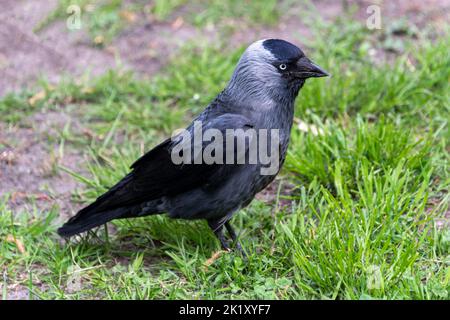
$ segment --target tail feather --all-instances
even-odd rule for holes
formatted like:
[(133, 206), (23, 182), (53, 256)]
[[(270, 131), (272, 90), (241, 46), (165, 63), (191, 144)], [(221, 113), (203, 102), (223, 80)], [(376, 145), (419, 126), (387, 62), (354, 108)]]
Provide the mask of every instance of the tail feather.
[(84, 232), (101, 225), (106, 223), (112, 220), (120, 217), (126, 214), (130, 210), (127, 208), (116, 208), (116, 209), (105, 211), (99, 212), (95, 212), (88, 215), (80, 215), (81, 212), (73, 217), (60, 228), (57, 230), (58, 234), (62, 237), (68, 237)]
[(155, 202), (149, 201), (145, 202), (137, 201), (131, 201), (123, 195), (133, 191), (133, 173), (130, 173), (109, 190), (98, 198), (92, 203), (78, 212), (78, 213), (67, 221), (62, 227), (57, 230), (58, 234), (63, 237), (69, 237), (89, 230), (115, 219), (136, 217), (159, 212), (157, 206), (159, 202), (157, 198)]

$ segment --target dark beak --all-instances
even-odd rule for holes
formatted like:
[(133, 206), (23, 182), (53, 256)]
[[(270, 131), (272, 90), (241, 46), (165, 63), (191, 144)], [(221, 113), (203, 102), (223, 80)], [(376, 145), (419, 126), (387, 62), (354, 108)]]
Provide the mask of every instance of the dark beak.
[(297, 69), (295, 73), (295, 76), (304, 79), (312, 77), (322, 77), (329, 76), (329, 73), (324, 70), (320, 67), (307, 58), (303, 57), (296, 62)]

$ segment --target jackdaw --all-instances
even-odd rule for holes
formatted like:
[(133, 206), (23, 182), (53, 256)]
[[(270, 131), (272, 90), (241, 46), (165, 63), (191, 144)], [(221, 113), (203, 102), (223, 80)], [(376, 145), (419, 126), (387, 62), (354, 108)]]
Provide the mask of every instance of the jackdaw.
[[(253, 43), (245, 50), (238, 63), (227, 86), (187, 128), (185, 132), (195, 136), (195, 123), (199, 124), (203, 134), (208, 128), (233, 139), (210, 139), (209, 144), (202, 140), (201, 144), (184, 141), (179, 134), (164, 141), (137, 160), (131, 167), (131, 172), (94, 202), (80, 211), (57, 230), (60, 236), (69, 237), (83, 232), (115, 219), (131, 218), (163, 213), (167, 213), (171, 218), (194, 219), (205, 219), (225, 250), (230, 250), (230, 245), (223, 235), (224, 226), (238, 250), (243, 251), (229, 222), (234, 213), (248, 205), (257, 193), (264, 189), (277, 175), (285, 159), (294, 115), (294, 103), (299, 91), (307, 78), (328, 76), (328, 73), (308, 59), (298, 47), (286, 41), (278, 39), (265, 39)], [(257, 157), (256, 162), (249, 159), (250, 147), (261, 140), (264, 142), (256, 148), (270, 149), (274, 160), (278, 165), (272, 172), (262, 172), (267, 165)], [(232, 154), (231, 161), (222, 154), (220, 159), (211, 163), (204, 161), (196, 161), (214, 140), (224, 147), (227, 154)], [(237, 159), (239, 141), (244, 142), (244, 159)], [(177, 155), (184, 157), (181, 163), (174, 161), (174, 150), (183, 146)], [(259, 139), (262, 132), (269, 132), (267, 140)], [(276, 136), (278, 141), (271, 139)], [(253, 134), (247, 134), (251, 129)]]

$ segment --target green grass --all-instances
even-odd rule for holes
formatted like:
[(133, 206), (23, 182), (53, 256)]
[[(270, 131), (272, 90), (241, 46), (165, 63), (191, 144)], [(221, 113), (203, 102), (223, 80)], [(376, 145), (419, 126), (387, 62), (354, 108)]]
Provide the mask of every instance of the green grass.
[[(127, 6), (124, 5), (122, 0), (99, 0), (95, 1), (83, 0), (59, 0), (58, 4), (55, 10), (35, 27), (34, 31), (39, 32), (54, 22), (58, 20), (66, 21), (70, 17), (75, 17), (67, 12), (69, 6), (75, 5), (79, 6), (80, 12), (81, 28), (86, 31), (91, 40), (94, 45), (102, 46), (109, 43), (128, 25), (137, 19), (137, 13), (142, 10), (143, 5), (139, 3)], [(66, 30), (69, 32), (78, 32), (76, 31)]]
[(156, 0), (151, 8), (151, 13), (155, 16), (157, 20), (163, 21), (167, 19), (173, 11), (183, 5), (188, 1), (185, 0)]
[(192, 1), (180, 0), (172, 0), (168, 1), (158, 0), (151, 5), (150, 13), (160, 21), (164, 21), (168, 19), (175, 10), (181, 7), (188, 12), (187, 18), (192, 24), (198, 27), (204, 27), (210, 25), (214, 25), (220, 27), (227, 24), (240, 23), (244, 23), (251, 26), (264, 25), (272, 26), (276, 24), (282, 16), (286, 18), (286, 13), (294, 4), (292, 0), (286, 1), (275, 0), (259, 1), (251, 1), (247, 0), (241, 1), (235, 0), (227, 1), (211, 0), (213, 1), (197, 0)]
[[(307, 54), (331, 73), (331, 78), (310, 80), (302, 90), (297, 102), (295, 127), (275, 204), (256, 201), (232, 218), (249, 256), (246, 262), (236, 253), (223, 254), (206, 268), (205, 263), (220, 246), (204, 222), (175, 221), (162, 216), (115, 222), (107, 234), (102, 227), (99, 232), (62, 244), (55, 232), (61, 221), (57, 206), (46, 213), (36, 210), (13, 212), (6, 196), (0, 199), (0, 240), (0, 247), (1, 291), (4, 297), (10, 296), (18, 285), (29, 297), (38, 299), (97, 298), (122, 299), (184, 298), (215, 299), (238, 298), (307, 299), (449, 299), (450, 277), (448, 213), (449, 164), (449, 42), (444, 38), (432, 41), (422, 34), (417, 41), (402, 37), (404, 52), (392, 59), (370, 61), (368, 51), (384, 46), (374, 36), (356, 24), (334, 24), (315, 26), (321, 36), (308, 43)], [(12, 94), (0, 101), (0, 115), (5, 122), (20, 125), (27, 114), (40, 111), (64, 109), (94, 134), (90, 137), (76, 133), (69, 124), (52, 142), (64, 141), (65, 148), (80, 148), (89, 160), (81, 175), (59, 167), (59, 175), (68, 172), (85, 185), (73, 194), (72, 201), (87, 204), (122, 177), (136, 158), (174, 130), (187, 124), (225, 85), (243, 49), (231, 51), (223, 47), (187, 45), (161, 73), (150, 81), (143, 80), (130, 73), (114, 70), (99, 78), (84, 81), (64, 80), (53, 88), (42, 80), (42, 89), (48, 93), (32, 107), (28, 102), (33, 93)], [(295, 187), (290, 195), (282, 194), (287, 182)], [(296, 126), (301, 119), (311, 131), (304, 132)], [(21, 253), (18, 244), (23, 244), (25, 252)]]
[(19, 94), (15, 93), (9, 93), (5, 96), (1, 98), (0, 103), (0, 117), (4, 122), (15, 123), (19, 122), (24, 116), (28, 115), (33, 112), (33, 107), (29, 105), (28, 100), (32, 95), (26, 92), (24, 92)]
[(194, 24), (201, 27), (210, 24), (217, 25), (229, 23), (230, 24), (240, 23), (244, 22), (250, 25), (276, 25), (285, 9), (289, 9), (291, 2), (287, 1), (267, 0), (269, 1), (240, 1), (236, 0), (226, 1), (215, 0), (211, 1), (198, 0), (199, 5), (202, 9), (194, 15), (192, 19)]
[[(57, 7), (48, 16), (35, 26), (34, 31), (39, 32), (58, 20), (63, 21), (70, 17), (67, 8), (71, 5), (78, 5), (81, 10), (81, 28), (87, 32), (93, 45), (102, 46), (110, 44), (127, 26), (138, 23), (142, 24), (147, 22), (156, 23), (171, 21), (178, 17), (174, 14), (180, 9), (184, 10), (181, 15), (189, 23), (200, 29), (211, 26), (216, 27), (221, 31), (237, 31), (237, 24), (241, 27), (270, 26), (275, 26), (282, 18), (286, 19), (292, 16), (291, 11), (295, 6), (295, 2), (291, 0), (243, 1), (234, 0), (230, 1), (223, 1), (215, 0), (211, 1), (199, 0), (190, 1), (182, 0), (163, 0), (126, 2), (122, 0), (99, 0), (95, 1), (85, 0), (59, 0)], [(305, 4), (310, 2), (305, 0)]]

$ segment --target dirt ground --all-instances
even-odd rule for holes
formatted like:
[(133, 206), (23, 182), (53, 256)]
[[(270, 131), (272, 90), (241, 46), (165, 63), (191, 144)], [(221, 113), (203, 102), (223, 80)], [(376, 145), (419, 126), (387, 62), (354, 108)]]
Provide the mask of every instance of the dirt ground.
[[(177, 18), (182, 17), (183, 10), (175, 11), (167, 22), (151, 22), (135, 23), (125, 30), (106, 48), (99, 48), (91, 46), (84, 30), (69, 31), (64, 21), (57, 21), (37, 33), (33, 32), (34, 28), (54, 10), (57, 4), (57, 0), (3, 0), (0, 16), (0, 73), (0, 96), (11, 90), (17, 90), (26, 85), (30, 85), (38, 76), (43, 75), (56, 82), (63, 74), (77, 75), (89, 70), (94, 74), (99, 74), (117, 65), (116, 55), (126, 68), (130, 68), (148, 76), (153, 75), (184, 42), (194, 39), (204, 39), (210, 41), (218, 41), (219, 34), (215, 29), (201, 30)], [(366, 9), (370, 4), (379, 3), (382, 11), (382, 17), (388, 19), (407, 19), (420, 26), (429, 23), (439, 25), (450, 19), (450, 0), (430, 0), (426, 1), (412, 0), (384, 1), (350, 0), (345, 1), (319, 0), (314, 2), (319, 13), (327, 19), (334, 19), (342, 13), (344, 7), (356, 4), (358, 8), (354, 18), (364, 21), (367, 17)], [(310, 33), (299, 18), (290, 18), (282, 21), (277, 27), (269, 28), (264, 27), (240, 30), (233, 34), (229, 43), (233, 46), (241, 45), (265, 37), (278, 37), (297, 42)]]
[[(90, 44), (85, 30), (69, 31), (64, 21), (57, 21), (37, 33), (33, 32), (34, 27), (49, 15), (57, 4), (57, 0), (2, 0), (0, 18), (0, 97), (9, 92), (32, 86), (40, 76), (44, 76), (52, 82), (57, 82), (64, 74), (75, 76), (85, 73), (87, 69), (95, 76), (117, 66), (119, 59), (124, 68), (134, 70), (143, 77), (151, 78), (186, 41), (203, 39), (213, 42), (219, 40), (220, 34), (216, 29), (201, 30), (180, 19), (184, 10), (175, 11), (167, 22), (144, 22), (131, 25), (122, 32), (105, 48), (94, 47)], [(49, 137), (55, 136), (69, 120), (73, 123), (77, 123), (77, 119), (63, 111), (44, 113), (37, 113), (25, 120), (25, 125), (11, 126), (0, 121), (0, 195), (11, 193), (11, 206), (16, 209), (26, 207), (34, 201), (40, 206), (49, 207), (56, 202), (62, 209), (63, 213), (69, 213), (75, 209), (69, 200), (71, 194), (79, 185), (66, 173), (52, 173), (52, 166), (57, 164), (79, 171), (84, 160), (79, 151), (66, 148), (63, 158), (57, 156), (59, 147), (48, 143)], [(342, 13), (346, 5), (358, 5), (354, 18), (363, 21), (367, 18), (366, 7), (373, 3), (381, 5), (383, 18), (405, 19), (410, 20), (420, 27), (428, 23), (440, 25), (449, 20), (450, 1), (446, 0), (352, 1), (319, 0), (314, 2), (320, 14), (327, 19), (334, 19)], [(259, 38), (278, 37), (298, 43), (311, 34), (299, 18), (290, 18), (282, 21), (275, 27), (263, 27), (247, 28), (236, 31), (231, 36), (230, 46), (237, 46), (254, 41)]]

